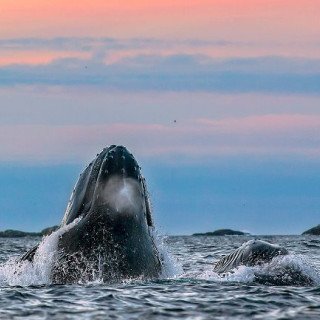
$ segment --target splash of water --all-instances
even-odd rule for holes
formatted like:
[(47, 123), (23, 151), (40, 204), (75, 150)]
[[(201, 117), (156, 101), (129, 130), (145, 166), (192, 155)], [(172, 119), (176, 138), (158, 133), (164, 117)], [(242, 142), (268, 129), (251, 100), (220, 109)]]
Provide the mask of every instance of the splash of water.
[(174, 278), (181, 276), (183, 273), (183, 269), (180, 263), (173, 257), (168, 248), (168, 247), (165, 242), (166, 237), (158, 233), (155, 229), (149, 227), (149, 231), (153, 239), (156, 248), (159, 254), (161, 260), (163, 264), (163, 267), (162, 272), (160, 276), (160, 279)]
[[(52, 283), (51, 275), (52, 265), (56, 262), (58, 255), (58, 242), (60, 237), (66, 232), (75, 226), (80, 220), (79, 218), (54, 232), (50, 235), (43, 238), (35, 254), (33, 262), (27, 261), (18, 262), (14, 259), (10, 259), (5, 263), (0, 266), (0, 283), (5, 285), (16, 286), (47, 285)], [(158, 277), (161, 279), (174, 278), (182, 274), (182, 266), (173, 258), (164, 242), (165, 238), (161, 236), (150, 227), (150, 232), (163, 264), (162, 274)], [(103, 278), (101, 273), (96, 271), (95, 267), (91, 268), (90, 261), (87, 261), (87, 272), (91, 272), (91, 276), (86, 278), (86, 274), (84, 271), (84, 276), (79, 283), (88, 284), (99, 284), (103, 282)], [(138, 281), (140, 279), (124, 279), (123, 281)]]
[(58, 241), (61, 236), (76, 225), (81, 220), (78, 218), (71, 223), (57, 230), (51, 234), (43, 238), (35, 254), (33, 262), (27, 261), (18, 262), (14, 259), (9, 259), (7, 262), (0, 266), (0, 282), (13, 286), (24, 286), (48, 284), (51, 284), (51, 267), (56, 258), (58, 251)]

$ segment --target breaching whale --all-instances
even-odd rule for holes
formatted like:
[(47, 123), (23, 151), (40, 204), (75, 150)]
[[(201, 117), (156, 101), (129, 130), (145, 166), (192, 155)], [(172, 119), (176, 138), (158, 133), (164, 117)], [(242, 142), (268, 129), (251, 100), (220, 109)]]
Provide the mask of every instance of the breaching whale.
[[(249, 240), (233, 252), (225, 256), (216, 263), (213, 270), (222, 276), (229, 272), (233, 272), (237, 268), (241, 266), (246, 266), (250, 267), (259, 266), (269, 263), (276, 257), (289, 255), (289, 251), (287, 249), (276, 244), (272, 244), (262, 240)], [(257, 269), (254, 273), (254, 281), (258, 283), (276, 285), (313, 285), (313, 279), (296, 266), (283, 264), (281, 264), (267, 268), (267, 272)]]
[[(162, 262), (155, 244), (152, 233), (153, 225), (152, 213), (145, 181), (141, 173), (141, 169), (133, 156), (125, 147), (112, 145), (101, 152), (87, 167), (81, 175), (72, 193), (61, 224), (61, 229), (79, 218), (78, 222), (59, 237), (57, 254), (51, 270), (52, 283), (73, 283), (85, 280), (92, 280), (98, 275), (105, 281), (116, 281), (129, 278), (153, 278), (159, 276), (162, 270)], [(19, 261), (28, 260), (32, 262), (37, 251), (38, 245), (25, 254)]]

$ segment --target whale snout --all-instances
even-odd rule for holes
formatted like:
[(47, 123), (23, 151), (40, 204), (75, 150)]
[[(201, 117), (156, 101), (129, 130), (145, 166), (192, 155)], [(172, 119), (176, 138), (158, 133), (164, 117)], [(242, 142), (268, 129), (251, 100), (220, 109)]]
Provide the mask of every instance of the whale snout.
[(102, 153), (98, 155), (94, 164), (98, 173), (93, 196), (94, 206), (108, 205), (117, 211), (120, 211), (125, 208), (128, 211), (144, 210), (145, 200), (146, 195), (145, 192), (144, 183), (139, 165), (133, 155), (123, 146), (117, 146), (113, 145), (102, 151)]
[(139, 166), (136, 160), (132, 154), (123, 146), (118, 146), (112, 145), (114, 146), (109, 147), (107, 152), (103, 156), (100, 172), (101, 179), (107, 179), (107, 178), (115, 175), (120, 176), (124, 178), (129, 178), (138, 180), (141, 179), (141, 171)]

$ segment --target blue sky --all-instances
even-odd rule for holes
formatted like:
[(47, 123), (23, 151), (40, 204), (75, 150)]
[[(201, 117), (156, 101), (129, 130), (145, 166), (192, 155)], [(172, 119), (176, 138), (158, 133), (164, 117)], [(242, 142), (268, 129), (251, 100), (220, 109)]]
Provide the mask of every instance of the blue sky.
[[(313, 159), (264, 159), (234, 156), (236, 157), (218, 157), (200, 164), (166, 164), (160, 161), (151, 162), (146, 159), (141, 159), (151, 198), (156, 224), (163, 234), (186, 234), (228, 227), (242, 230), (257, 234), (297, 234), (318, 223), (319, 207), (320, 175), (317, 162)], [(0, 184), (2, 213), (0, 223), (8, 227), (32, 231), (40, 230), (49, 225), (59, 224), (71, 191), (81, 169), (82, 165), (21, 165), (3, 164), (0, 168)]]
[(142, 167), (148, 183), (157, 224), (164, 234), (187, 234), (224, 228), (234, 228), (257, 234), (297, 234), (320, 222), (319, 174), (320, 170), (320, 55), (318, 1), (241, 1), (187, 1), (118, 1), (82, 0), (72, 4), (59, 0), (52, 3), (35, 0), (25, 1), (5, 1), (0, 14), (3, 26), (0, 33), (0, 231), (8, 228), (35, 231), (60, 222), (73, 186), (79, 174), (98, 152), (110, 144), (122, 144), (130, 149)]

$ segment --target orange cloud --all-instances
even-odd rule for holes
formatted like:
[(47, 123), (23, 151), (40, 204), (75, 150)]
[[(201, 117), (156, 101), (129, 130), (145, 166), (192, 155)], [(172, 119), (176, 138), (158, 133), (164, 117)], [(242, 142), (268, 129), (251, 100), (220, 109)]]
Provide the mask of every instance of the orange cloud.
[(277, 40), (280, 44), (286, 41), (294, 43), (305, 40), (316, 41), (320, 27), (318, 16), (320, 9), (320, 2), (316, 0), (298, 0), (294, 1), (286, 0), (281, 1), (271, 0), (255, 1), (251, 0), (199, 1), (191, 0), (187, 1), (183, 0), (172, 1), (116, 0), (105, 1), (97, 0), (64, 1), (60, 0), (51, 1), (39, 0), (3, 0), (1, 4), (0, 18), (2, 26), (0, 33), (1, 38), (19, 37), (90, 36), (131, 37), (187, 38), (236, 40), (272, 42)]
[(28, 51), (30, 50), (21, 52), (17, 51), (6, 51), (0, 52), (0, 66), (2, 66), (14, 64), (29, 65), (50, 64), (53, 60), (65, 58), (70, 58), (89, 59), (91, 56), (91, 54), (83, 52), (66, 52), (44, 51)]
[[(219, 1), (205, 0), (201, 1), (189, 0), (164, 1), (147, 0), (87, 0), (69, 1), (57, 0), (53, 1), (45, 0), (2, 0), (0, 14), (1, 27), (0, 32), (0, 39), (23, 38), (87, 37), (138, 38), (177, 39), (223, 40), (243, 44), (236, 46), (211, 46), (175, 48), (143, 48), (139, 50), (110, 50), (109, 61), (114, 61), (124, 56), (147, 53), (168, 54), (203, 54), (213, 57), (225, 58), (232, 57), (251, 57), (273, 55), (290, 57), (295, 56), (314, 58), (320, 58), (319, 41), (320, 20), (318, 16), (320, 9), (320, 2), (316, 0), (258, 0), (229, 0)], [(63, 55), (58, 55), (54, 52), (42, 52), (38, 54), (32, 54), (22, 49), (11, 54), (2, 52), (0, 48), (0, 64), (23, 63), (32, 64), (47, 63), (58, 57), (79, 57), (79, 53), (70, 52)]]

